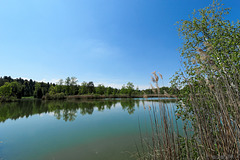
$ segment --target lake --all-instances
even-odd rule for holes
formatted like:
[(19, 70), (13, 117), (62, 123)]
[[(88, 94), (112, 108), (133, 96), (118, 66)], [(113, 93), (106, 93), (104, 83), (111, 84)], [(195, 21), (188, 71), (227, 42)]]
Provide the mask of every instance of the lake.
[[(139, 124), (144, 133), (150, 132), (149, 117), (149, 107), (154, 105), (158, 106), (159, 102), (154, 99), (110, 99), (106, 100), (71, 101), (25, 101), (10, 103), (4, 103), (0, 104), (0, 160), (26, 160), (30, 159), (39, 160), (43, 159), (56, 160), (60, 159), (107, 160), (137, 159), (134, 155), (137, 153), (136, 146), (140, 143)], [(166, 99), (164, 103), (171, 109), (175, 109), (175, 103)]]

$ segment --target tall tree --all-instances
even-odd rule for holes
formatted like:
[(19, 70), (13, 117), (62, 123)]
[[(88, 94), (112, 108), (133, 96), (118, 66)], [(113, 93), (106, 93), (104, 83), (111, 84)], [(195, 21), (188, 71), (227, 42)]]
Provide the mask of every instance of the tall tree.
[(79, 94), (84, 95), (82, 94), (87, 94), (88, 93), (87, 82), (83, 81), (85, 82), (82, 82), (81, 86), (79, 88)]
[(91, 93), (95, 93), (95, 89), (94, 84), (91, 80), (87, 85), (88, 91), (88, 93), (93, 94)]
[(40, 98), (38, 99), (42, 98), (43, 94), (41, 84), (40, 83), (36, 83), (35, 86), (34, 97), (36, 98)]
[(127, 90), (125, 86), (126, 85), (123, 85), (120, 91), (121, 94), (127, 94)]
[(106, 93), (107, 95), (111, 95), (113, 92), (113, 88), (111, 87), (107, 87)]
[(129, 82), (128, 82), (126, 87), (128, 95), (131, 96), (134, 90), (134, 86), (133, 83)]
[(67, 77), (65, 81), (65, 85), (69, 86), (71, 81), (70, 77)]
[(66, 84), (65, 89), (65, 94), (68, 95), (70, 94), (70, 84), (71, 80), (70, 77), (67, 77), (65, 81), (65, 86)]
[(10, 83), (12, 92), (11, 96), (12, 94), (13, 97), (17, 97), (19, 100), (22, 96), (22, 91), (21, 93), (22, 89), (22, 84), (21, 86), (18, 82), (14, 81)]
[(71, 77), (70, 84), (70, 85), (74, 86), (72, 85), (77, 85), (78, 80), (77, 79), (76, 77)]
[(71, 77), (70, 86), (70, 93), (73, 95), (77, 94), (78, 90), (77, 83), (78, 81), (76, 77)]

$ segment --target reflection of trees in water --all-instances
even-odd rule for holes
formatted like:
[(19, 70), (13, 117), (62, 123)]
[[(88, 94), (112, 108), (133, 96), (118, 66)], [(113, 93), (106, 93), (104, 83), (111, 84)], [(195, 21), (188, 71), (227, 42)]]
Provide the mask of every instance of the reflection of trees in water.
[(129, 114), (133, 114), (135, 110), (134, 106), (135, 106), (136, 101), (134, 100), (133, 100), (129, 99), (131, 100), (122, 101), (120, 102), (123, 109), (123, 110), (127, 110)]
[(88, 114), (92, 114), (94, 110), (94, 108), (93, 107), (89, 108), (87, 108), (83, 107), (85, 108), (80, 108), (80, 113), (83, 115)]
[(56, 109), (54, 113), (54, 115), (56, 118), (56, 119), (60, 120), (62, 116), (61, 115), (61, 110), (60, 109)]
[(102, 111), (106, 108), (104, 107), (105, 103), (103, 101), (99, 101), (98, 103), (97, 101), (95, 105), (98, 109), (98, 111)]
[(140, 101), (135, 101), (137, 107), (139, 108), (140, 104)]
[[(139, 109), (140, 104), (140, 100), (126, 99), (122, 100), (112, 100), (80, 101), (25, 101), (9, 103), (1, 103), (0, 106), (0, 122), (4, 122), (8, 119), (12, 119), (15, 120), (19, 118), (33, 116), (31, 115), (46, 113), (50, 113), (50, 112), (54, 114), (54, 117), (59, 120), (62, 119), (65, 121), (72, 121), (76, 120), (78, 109), (80, 113), (82, 115), (90, 114), (90, 115), (94, 112), (94, 108), (95, 108), (99, 111), (103, 111), (106, 109), (111, 109), (111, 108), (116, 106), (117, 103), (121, 104), (123, 110), (127, 110), (128, 114), (133, 114), (135, 110), (136, 105)], [(144, 103), (143, 99), (141, 102)]]
[(63, 112), (63, 116), (62, 114), (63, 120), (68, 121), (74, 121), (77, 115), (76, 113), (78, 112), (75, 110), (71, 110), (65, 109)]
[(46, 106), (47, 105), (49, 109), (49, 112), (53, 112), (55, 117), (57, 118), (55, 119), (63, 119), (65, 121), (74, 121), (77, 116), (78, 105), (73, 103), (71, 104), (69, 104), (64, 101), (54, 101), (50, 102), (47, 102)]
[(48, 108), (45, 106), (41, 106), (41, 101), (21, 101), (21, 102), (3, 103), (0, 104), (0, 122), (3, 122), (9, 119), (15, 120), (20, 118), (27, 117), (31, 116), (35, 114), (47, 113), (48, 112)]

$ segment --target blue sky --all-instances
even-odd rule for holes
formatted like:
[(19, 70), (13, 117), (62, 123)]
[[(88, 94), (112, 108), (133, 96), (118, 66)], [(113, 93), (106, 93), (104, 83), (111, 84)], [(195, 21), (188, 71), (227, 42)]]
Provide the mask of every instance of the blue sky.
[[(130, 81), (140, 88), (149, 88), (151, 72), (156, 71), (160, 72), (163, 76), (165, 86), (169, 86), (169, 79), (180, 67), (178, 47), (179, 48), (183, 42), (179, 38), (175, 23), (182, 19), (187, 19), (194, 9), (199, 9), (209, 5), (213, 0), (103, 0), (0, 0), (0, 76), (10, 76), (15, 78), (23, 77), (39, 81), (45, 81), (55, 82), (60, 78), (64, 79), (69, 76), (73, 76), (77, 77), (80, 83), (84, 81), (93, 81), (95, 85), (100, 83), (107, 86), (120, 87)], [(228, 18), (235, 21), (239, 18), (240, 12), (240, 1), (236, 0), (222, 0), (226, 7), (231, 7), (232, 10)]]

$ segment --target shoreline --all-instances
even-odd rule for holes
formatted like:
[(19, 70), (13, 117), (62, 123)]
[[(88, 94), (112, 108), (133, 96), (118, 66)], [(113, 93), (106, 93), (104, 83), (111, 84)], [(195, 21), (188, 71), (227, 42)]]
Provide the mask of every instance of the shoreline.
[(48, 97), (44, 96), (40, 99), (36, 98), (23, 97), (22, 99), (10, 98), (2, 100), (0, 98), (0, 103), (17, 102), (26, 101), (39, 100), (43, 101), (60, 100), (84, 100), (105, 99), (113, 99), (124, 98), (122, 99), (129, 98), (168, 98), (177, 99), (177, 96), (175, 95), (167, 95), (161, 94), (163, 95), (152, 94), (148, 94), (150, 95), (130, 95), (132, 96), (126, 95), (72, 95), (66, 96), (59, 98), (52, 96), (53, 97)]

